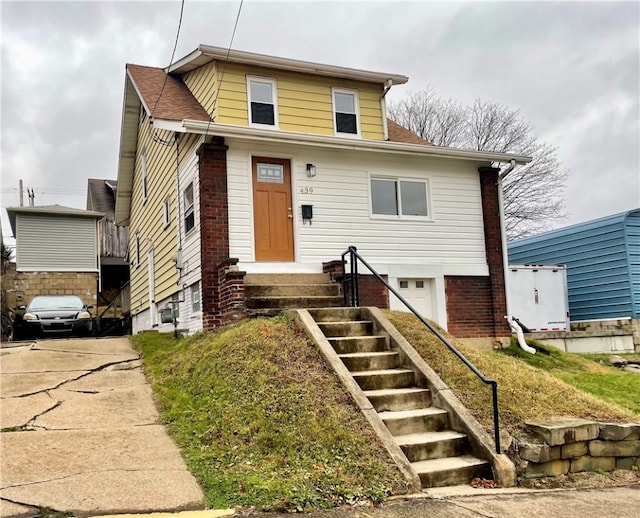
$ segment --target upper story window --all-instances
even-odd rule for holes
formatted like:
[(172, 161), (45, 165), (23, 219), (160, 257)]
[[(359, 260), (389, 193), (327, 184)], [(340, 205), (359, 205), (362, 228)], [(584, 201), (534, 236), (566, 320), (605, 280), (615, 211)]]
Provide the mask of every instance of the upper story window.
[(335, 133), (338, 135), (351, 135), (360, 136), (359, 121), (359, 115), (358, 96), (357, 91), (340, 89), (333, 89), (333, 105)]
[(194, 202), (194, 196), (193, 183), (190, 183), (185, 189), (183, 193), (184, 228), (186, 233), (193, 229), (195, 225)]
[(371, 211), (373, 216), (386, 216), (402, 218), (427, 218), (431, 217), (429, 205), (429, 189), (428, 180), (383, 178), (371, 178), (370, 184), (371, 192)]
[(247, 86), (249, 110), (249, 121), (250, 125), (256, 125), (277, 127), (278, 123), (277, 110), (277, 96), (276, 81), (272, 79), (247, 76)]
[(135, 235), (134, 245), (135, 251), (134, 249), (135, 255), (135, 266), (138, 267), (140, 266), (140, 245), (139, 234), (137, 231)]
[(147, 165), (146, 150), (143, 150), (141, 156), (141, 186), (142, 196), (143, 202), (146, 202), (148, 195)]

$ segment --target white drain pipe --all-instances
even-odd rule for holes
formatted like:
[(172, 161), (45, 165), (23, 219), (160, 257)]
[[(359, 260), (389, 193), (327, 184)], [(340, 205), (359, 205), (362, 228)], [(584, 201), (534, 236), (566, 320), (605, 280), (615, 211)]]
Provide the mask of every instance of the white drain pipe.
[(511, 313), (509, 302), (509, 281), (508, 254), (506, 234), (506, 228), (503, 201), (503, 179), (515, 169), (516, 162), (512, 159), (509, 166), (498, 174), (498, 197), (500, 221), (502, 245), (503, 261), (504, 279), (505, 295), (507, 314), (505, 317), (510, 327), (516, 334), (519, 346), (528, 353), (535, 354), (536, 350), (527, 344), (522, 329), (514, 319)]

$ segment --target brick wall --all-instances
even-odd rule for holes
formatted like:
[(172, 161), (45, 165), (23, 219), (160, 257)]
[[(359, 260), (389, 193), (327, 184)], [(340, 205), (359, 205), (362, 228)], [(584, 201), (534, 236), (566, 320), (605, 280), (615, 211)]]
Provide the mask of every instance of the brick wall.
[[(389, 298), (388, 291), (385, 285), (372, 275), (366, 275), (358, 274), (359, 284), (359, 288), (360, 306), (373, 306), (385, 309), (389, 308)], [(323, 273), (329, 273), (332, 281), (342, 284), (342, 274), (343, 272), (341, 259), (323, 263)], [(388, 276), (384, 275), (382, 276), (388, 283)]]
[(219, 325), (226, 325), (234, 323), (246, 317), (246, 305), (244, 279), (246, 272), (240, 271), (237, 268), (238, 259), (228, 259), (218, 264), (218, 294), (220, 311), (219, 318)]
[(448, 324), (448, 331), (455, 336), (471, 338), (493, 336), (494, 323), (493, 314), (492, 291), (489, 278), (485, 277), (447, 276), (445, 280), (445, 284)]
[(13, 282), (3, 279), (3, 285), (7, 285), (7, 295), (13, 307), (27, 304), (35, 295), (46, 295), (67, 294), (79, 296), (85, 304), (95, 305), (97, 300), (97, 292), (98, 274), (89, 272), (16, 272), (11, 275)]
[(210, 329), (236, 321), (244, 316), (244, 272), (238, 272), (234, 268), (237, 261), (229, 259), (229, 232), (226, 153), (228, 148), (224, 143), (224, 138), (214, 137), (211, 143), (202, 145), (197, 151), (199, 159), (199, 172), (200, 206), (202, 298), (203, 328)]

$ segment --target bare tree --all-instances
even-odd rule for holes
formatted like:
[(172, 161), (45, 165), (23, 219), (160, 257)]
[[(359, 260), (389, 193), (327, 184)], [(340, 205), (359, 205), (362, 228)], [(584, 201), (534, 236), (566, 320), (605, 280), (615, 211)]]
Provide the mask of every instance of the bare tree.
[(499, 104), (487, 102), (477, 99), (472, 106), (464, 106), (452, 99), (445, 99), (435, 94), (432, 87), (423, 91), (411, 93), (401, 101), (390, 104), (389, 111), (392, 119), (435, 145), (465, 149), (527, 155), (533, 158), (529, 164), (517, 168), (506, 178), (504, 188), (504, 204), (507, 238), (513, 239), (550, 229), (555, 221), (566, 219), (564, 193), (568, 172), (562, 168), (556, 154), (557, 148), (538, 140), (530, 123), (524, 120), (520, 112)]

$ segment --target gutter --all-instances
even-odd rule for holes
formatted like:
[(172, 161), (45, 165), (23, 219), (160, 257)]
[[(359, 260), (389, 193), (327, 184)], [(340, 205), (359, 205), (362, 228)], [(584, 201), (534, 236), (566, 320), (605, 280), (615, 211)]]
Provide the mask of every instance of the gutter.
[(512, 331), (516, 333), (519, 346), (528, 353), (535, 354), (536, 350), (527, 344), (522, 330), (518, 323), (513, 318), (509, 303), (509, 284), (508, 251), (506, 235), (506, 228), (503, 199), (503, 179), (514, 170), (516, 166), (516, 160), (512, 159), (507, 167), (498, 173), (498, 198), (500, 222), (500, 227), (502, 244), (503, 264), (504, 277), (505, 297), (507, 312), (506, 319)]
[(270, 130), (192, 120), (183, 120), (181, 124), (182, 130), (190, 133), (214, 135), (225, 137), (234, 137), (249, 140), (287, 144), (301, 144), (310, 146), (357, 151), (377, 152), (386, 153), (392, 152), (417, 156), (425, 156), (486, 162), (503, 162), (513, 161), (517, 164), (526, 164), (532, 159), (527, 156), (514, 154), (467, 150), (444, 147), (373, 140), (333, 137), (312, 134)]

